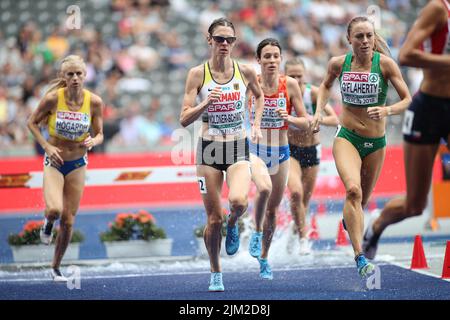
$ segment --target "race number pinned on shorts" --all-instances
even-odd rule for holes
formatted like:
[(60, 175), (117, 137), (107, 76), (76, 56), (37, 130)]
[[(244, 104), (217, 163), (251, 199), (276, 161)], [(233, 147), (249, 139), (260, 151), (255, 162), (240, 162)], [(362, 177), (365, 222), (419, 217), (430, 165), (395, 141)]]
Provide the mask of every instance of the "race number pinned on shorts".
[(51, 162), (50, 159), (46, 153), (45, 152), (44, 159), (44, 166), (51, 166)]
[(402, 129), (402, 133), (406, 135), (411, 135), (412, 128), (414, 119), (414, 112), (410, 110), (406, 110), (404, 116), (403, 126)]
[(338, 135), (341, 129), (341, 125), (338, 125), (337, 128), (334, 138), (336, 138)]
[(316, 157), (317, 159), (321, 159), (322, 155), (322, 149), (320, 144), (316, 145)]
[(205, 177), (198, 177), (199, 189), (201, 194), (206, 194), (207, 192), (206, 184), (206, 180)]

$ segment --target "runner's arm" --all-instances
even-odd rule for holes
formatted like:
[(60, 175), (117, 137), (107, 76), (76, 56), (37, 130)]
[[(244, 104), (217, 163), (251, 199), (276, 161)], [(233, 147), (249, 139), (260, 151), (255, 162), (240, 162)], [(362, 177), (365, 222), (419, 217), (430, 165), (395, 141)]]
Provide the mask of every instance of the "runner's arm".
[(418, 18), (410, 30), (404, 43), (399, 52), (399, 61), (401, 65), (422, 68), (435, 68), (450, 67), (450, 55), (446, 54), (433, 54), (420, 49), (421, 44), (437, 30), (444, 26), (447, 22), (447, 14), (445, 6), (440, 0), (438, 1), (435, 0), (428, 3), (421, 12)]

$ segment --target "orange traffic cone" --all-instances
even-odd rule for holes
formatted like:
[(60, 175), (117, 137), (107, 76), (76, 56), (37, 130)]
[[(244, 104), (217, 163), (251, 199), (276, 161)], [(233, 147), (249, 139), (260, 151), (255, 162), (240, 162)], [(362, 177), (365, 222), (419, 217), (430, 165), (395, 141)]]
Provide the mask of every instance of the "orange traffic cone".
[(337, 237), (335, 242), (336, 246), (345, 246), (349, 245), (349, 241), (347, 239), (346, 233), (343, 226), (342, 219), (339, 223)]
[(411, 269), (428, 269), (428, 267), (423, 247), (421, 235), (416, 235), (415, 237), (414, 246), (411, 264)]
[(450, 279), (450, 241), (447, 241), (446, 250), (444, 260), (442, 275), (442, 279)]
[(309, 239), (313, 240), (317, 240), (320, 238), (317, 225), (316, 215), (314, 213), (311, 218), (311, 224), (310, 228), (309, 235), (308, 234)]

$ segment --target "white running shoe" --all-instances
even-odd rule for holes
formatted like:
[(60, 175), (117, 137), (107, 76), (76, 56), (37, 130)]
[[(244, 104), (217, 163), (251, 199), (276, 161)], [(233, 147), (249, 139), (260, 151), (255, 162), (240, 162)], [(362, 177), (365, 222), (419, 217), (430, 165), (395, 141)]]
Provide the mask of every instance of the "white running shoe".
[(61, 272), (59, 269), (53, 268), (51, 270), (51, 275), (54, 282), (67, 282), (68, 280)]
[(53, 236), (52, 232), (53, 228), (53, 222), (49, 222), (46, 218), (44, 221), (44, 223), (40, 230), (40, 239), (42, 243), (49, 245), (51, 244)]
[(224, 291), (224, 287), (222, 277), (222, 273), (220, 272), (212, 272), (211, 275), (210, 283), (209, 288), (209, 292), (222, 292)]
[(301, 238), (300, 241), (299, 254), (302, 255), (308, 255), (312, 253), (312, 252), (311, 248), (312, 244), (307, 238)]

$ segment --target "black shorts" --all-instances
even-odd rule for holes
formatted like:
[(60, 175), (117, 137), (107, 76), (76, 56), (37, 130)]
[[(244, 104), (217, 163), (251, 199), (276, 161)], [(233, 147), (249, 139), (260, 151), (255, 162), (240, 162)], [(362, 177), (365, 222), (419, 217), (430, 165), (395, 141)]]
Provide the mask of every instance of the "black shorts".
[(315, 166), (320, 164), (321, 152), (321, 145), (319, 144), (311, 146), (305, 147), (301, 147), (294, 145), (290, 144), (289, 146), (291, 157), (297, 160), (300, 164), (301, 168), (305, 168)]
[(420, 144), (439, 144), (441, 138), (445, 139), (448, 143), (447, 139), (450, 132), (450, 98), (441, 98), (428, 95), (419, 91), (414, 97), (408, 109), (405, 113), (403, 125), (403, 132), (404, 140), (411, 143)]
[(249, 161), (249, 142), (247, 138), (238, 140), (228, 141), (213, 141), (200, 138), (198, 142), (196, 156), (196, 165), (208, 165), (218, 170), (225, 171), (232, 165), (239, 161)]

